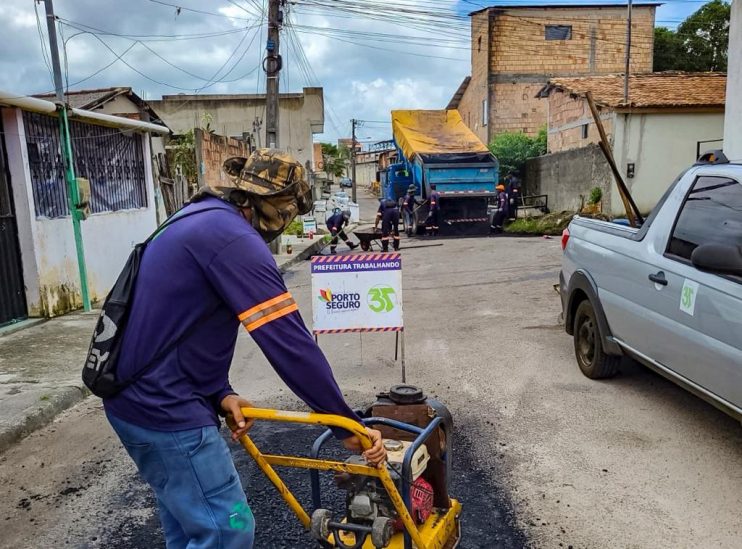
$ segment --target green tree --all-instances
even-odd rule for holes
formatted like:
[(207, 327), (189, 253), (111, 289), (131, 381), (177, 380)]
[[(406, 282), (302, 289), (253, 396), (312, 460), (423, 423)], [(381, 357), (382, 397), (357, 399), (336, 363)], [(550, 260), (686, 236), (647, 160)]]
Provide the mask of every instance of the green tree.
[(665, 27), (658, 27), (654, 29), (654, 50), (653, 67), (655, 72), (659, 72), (673, 70), (684, 70), (685, 59), (682, 42), (676, 32)]
[(674, 70), (695, 71), (726, 71), (731, 8), (729, 3), (723, 0), (712, 0), (688, 17), (675, 31), (662, 27), (655, 29), (654, 71)]
[(350, 152), (348, 148), (344, 146), (339, 146), (329, 143), (321, 143), (322, 155), (323, 156), (324, 170), (327, 174), (336, 177), (342, 177), (347, 168), (350, 157)]
[(547, 145), (547, 133), (545, 128), (542, 128), (536, 136), (532, 137), (520, 132), (510, 132), (497, 135), (493, 140), (489, 146), (490, 151), (497, 157), (500, 165), (500, 176), (502, 180), (507, 174), (519, 172), (522, 174), (525, 165), (526, 159), (542, 155), (546, 153)]

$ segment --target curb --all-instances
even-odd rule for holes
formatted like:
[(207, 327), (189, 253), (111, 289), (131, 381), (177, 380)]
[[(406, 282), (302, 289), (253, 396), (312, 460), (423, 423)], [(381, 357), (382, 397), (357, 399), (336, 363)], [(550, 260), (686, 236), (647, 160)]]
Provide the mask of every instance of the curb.
[(44, 405), (36, 408), (25, 416), (19, 423), (12, 425), (6, 430), (0, 431), (0, 454), (4, 453), (7, 449), (35, 431), (49, 424), (56, 416), (84, 400), (90, 393), (86, 388), (74, 386), (67, 386), (56, 391)]
[(316, 242), (314, 242), (309, 246), (297, 254), (280, 265), (278, 267), (281, 273), (285, 273), (288, 269), (301, 262), (320, 251), (327, 245), (329, 236), (325, 235), (318, 238)]
[(0, 337), (12, 334), (30, 327), (46, 322), (49, 319), (43, 318), (37, 318), (29, 318), (25, 320), (4, 326), (0, 328)]

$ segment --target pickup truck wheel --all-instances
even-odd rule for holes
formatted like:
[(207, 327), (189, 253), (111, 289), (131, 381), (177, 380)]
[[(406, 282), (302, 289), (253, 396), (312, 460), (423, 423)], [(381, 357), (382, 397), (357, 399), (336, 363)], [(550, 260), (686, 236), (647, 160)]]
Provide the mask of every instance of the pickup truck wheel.
[(603, 351), (600, 330), (593, 307), (589, 300), (584, 300), (578, 305), (574, 318), (574, 342), (575, 354), (579, 367), (585, 376), (592, 379), (600, 379), (614, 376), (617, 372), (621, 357), (619, 356), (608, 355)]

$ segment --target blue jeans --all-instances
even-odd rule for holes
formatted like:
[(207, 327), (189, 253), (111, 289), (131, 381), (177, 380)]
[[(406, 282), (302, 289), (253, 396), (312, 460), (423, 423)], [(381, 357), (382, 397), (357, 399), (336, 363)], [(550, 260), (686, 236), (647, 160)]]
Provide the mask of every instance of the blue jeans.
[(155, 492), (167, 549), (213, 549), (252, 549), (254, 537), (254, 519), (226, 443), (215, 426), (170, 432), (153, 431), (126, 422), (110, 414), (106, 414), (110, 423), (138, 468), (140, 474)]

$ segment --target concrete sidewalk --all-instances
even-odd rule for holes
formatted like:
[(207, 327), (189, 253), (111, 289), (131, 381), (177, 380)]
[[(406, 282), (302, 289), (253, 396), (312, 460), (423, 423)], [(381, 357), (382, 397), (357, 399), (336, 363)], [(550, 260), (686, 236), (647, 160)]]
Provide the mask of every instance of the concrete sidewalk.
[[(0, 331), (0, 453), (25, 436), (51, 422), (56, 415), (78, 403), (90, 394), (81, 381), (81, 370), (98, 314), (98, 310), (87, 313), (80, 312), (68, 314), (45, 322), (30, 323), (28, 328), (17, 330), (12, 326)], [(282, 254), (275, 257), (278, 266), (283, 271), (321, 251), (329, 240), (319, 235), (313, 239), (294, 245), (292, 254)]]

